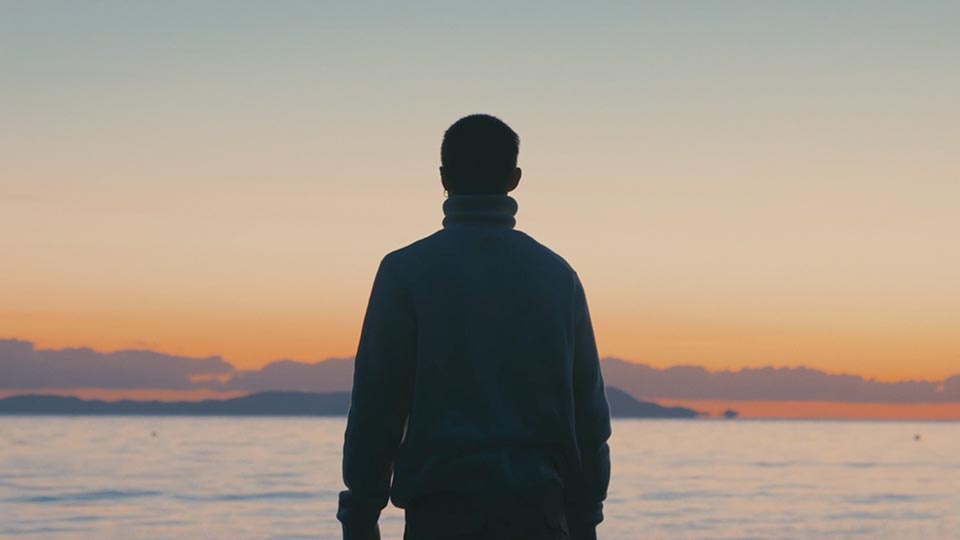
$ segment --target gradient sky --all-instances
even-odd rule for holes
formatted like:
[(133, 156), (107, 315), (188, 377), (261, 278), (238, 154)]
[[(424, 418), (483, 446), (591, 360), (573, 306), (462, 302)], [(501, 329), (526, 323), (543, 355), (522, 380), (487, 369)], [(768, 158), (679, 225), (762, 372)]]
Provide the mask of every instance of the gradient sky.
[(785, 2), (646, 3), (606, 7), (510, 2), (409, 4), (348, 2), (9, 2), (0, 6), (0, 336), (29, 339), (44, 347), (147, 348), (178, 354), (221, 355), (243, 368), (285, 357), (306, 360), (353, 355), (375, 268), (383, 255), (439, 228), (443, 197), (437, 173), (441, 132), (461, 115), (486, 111), (507, 120), (521, 135), (518, 227), (562, 254), (583, 276), (601, 352), (658, 366), (692, 363), (714, 369), (764, 365), (812, 367), (885, 379), (940, 378), (960, 372), (960, 106), (960, 4), (953, 2)]

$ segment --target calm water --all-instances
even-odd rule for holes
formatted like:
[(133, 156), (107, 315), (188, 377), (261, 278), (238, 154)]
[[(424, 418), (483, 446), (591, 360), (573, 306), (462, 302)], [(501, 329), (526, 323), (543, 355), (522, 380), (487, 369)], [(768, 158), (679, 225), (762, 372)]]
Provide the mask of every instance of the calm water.
[[(716, 421), (616, 420), (612, 442), (614, 476), (599, 537), (606, 540), (631, 540), (643, 538), (864, 538), (960, 539), (960, 423), (914, 422)], [(344, 419), (131, 417), (0, 417), (0, 537), (34, 538), (340, 538), (335, 515)], [(402, 537), (403, 512), (389, 505), (380, 521), (384, 540)]]

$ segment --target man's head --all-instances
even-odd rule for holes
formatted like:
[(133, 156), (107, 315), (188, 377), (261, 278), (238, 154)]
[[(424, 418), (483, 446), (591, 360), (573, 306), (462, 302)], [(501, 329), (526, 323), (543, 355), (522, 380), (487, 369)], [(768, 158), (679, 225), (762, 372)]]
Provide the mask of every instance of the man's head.
[(492, 115), (476, 114), (462, 118), (449, 127), (445, 133), (441, 148), (441, 179), (444, 187), (450, 194), (505, 194), (516, 188), (522, 172), (517, 166), (519, 146), (519, 136), (505, 123)]

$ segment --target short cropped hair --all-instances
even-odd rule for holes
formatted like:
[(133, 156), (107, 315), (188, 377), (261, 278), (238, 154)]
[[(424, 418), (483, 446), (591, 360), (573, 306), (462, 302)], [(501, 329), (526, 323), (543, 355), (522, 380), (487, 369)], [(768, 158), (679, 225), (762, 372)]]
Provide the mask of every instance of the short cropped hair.
[(487, 114), (474, 114), (460, 119), (450, 126), (445, 132), (441, 147), (441, 161), (448, 190), (454, 194), (499, 194), (506, 193), (508, 184), (512, 179), (512, 174), (516, 167), (519, 149), (519, 135), (500, 119)]

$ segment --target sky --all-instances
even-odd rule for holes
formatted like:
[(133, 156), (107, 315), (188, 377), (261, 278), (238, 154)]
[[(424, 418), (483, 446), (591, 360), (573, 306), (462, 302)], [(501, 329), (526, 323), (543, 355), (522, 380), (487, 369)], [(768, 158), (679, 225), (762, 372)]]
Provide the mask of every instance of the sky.
[(482, 111), (504, 118), (521, 136), (518, 227), (565, 257), (579, 272), (588, 296), (600, 353), (654, 366), (697, 365), (713, 370), (799, 366), (884, 380), (943, 379), (960, 372), (960, 250), (955, 248), (960, 204), (960, 61), (960, 5), (953, 2), (662, 2), (607, 5), (541, 3), (191, 2), (11, 2), (0, 4), (0, 337), (27, 340), (43, 348), (143, 349), (195, 357), (219, 356), (245, 370), (285, 358), (309, 361), (353, 355), (374, 272), (382, 255), (439, 229), (443, 194), (437, 171), (442, 132), (460, 116)]

